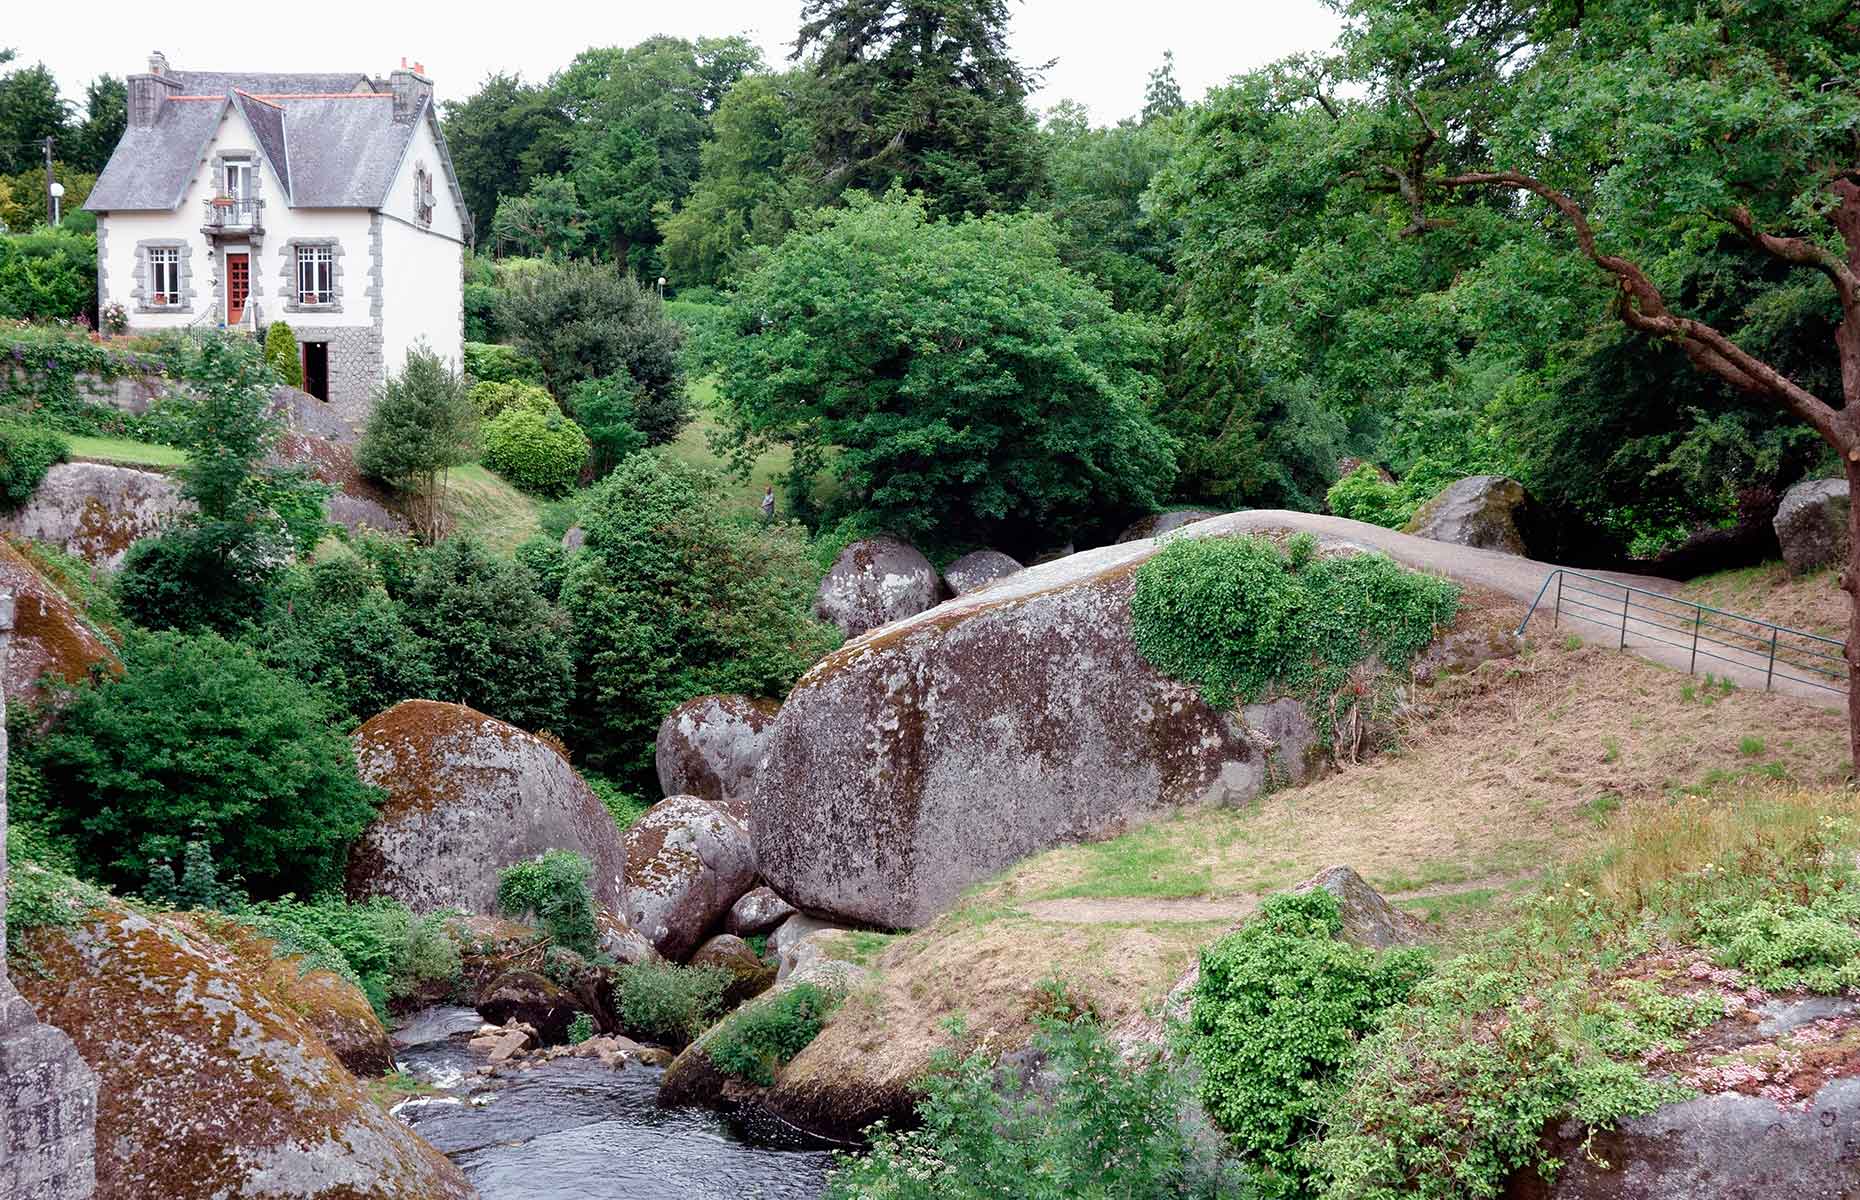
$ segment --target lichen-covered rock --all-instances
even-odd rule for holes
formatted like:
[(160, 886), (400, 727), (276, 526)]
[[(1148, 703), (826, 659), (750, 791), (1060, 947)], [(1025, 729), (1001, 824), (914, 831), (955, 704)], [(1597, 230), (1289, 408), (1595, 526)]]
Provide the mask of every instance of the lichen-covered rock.
[(597, 914), (597, 946), (601, 954), (620, 964), (630, 964), (661, 961), (661, 957), (649, 938), (613, 914), (603, 910)]
[(922, 612), (936, 605), (941, 597), (941, 581), (934, 567), (918, 550), (895, 538), (884, 536), (855, 541), (845, 548), (821, 582), (813, 608), (816, 616), (838, 627), (847, 637), (855, 637), (870, 630)]
[(131, 544), (154, 534), (194, 506), (181, 497), (178, 483), (167, 474), (99, 463), (71, 462), (53, 465), (25, 505), (0, 519), (0, 529), (19, 537), (49, 543), (92, 564), (112, 570), (120, 566)]
[(673, 796), (654, 806), (627, 831), (625, 842), (626, 921), (646, 936), (663, 956), (681, 962), (755, 882), (756, 866), (748, 832), (724, 811), (694, 796)]
[(1825, 567), (1844, 567), (1848, 561), (1850, 552), (1850, 487), (1845, 479), (1822, 479), (1798, 483), (1785, 493), (1774, 518), (1774, 528), (1786, 565), (1791, 573), (1799, 574)]
[(688, 965), (695, 967), (716, 967), (729, 971), (733, 980), (723, 995), (725, 1004), (732, 1009), (768, 989), (776, 980), (776, 966), (761, 959), (741, 937), (726, 933), (710, 937), (693, 952)]
[(513, 1023), (527, 1025), (534, 1029), (545, 1044), (560, 1044), (566, 1042), (570, 1025), (580, 1009), (573, 997), (554, 982), (532, 971), (512, 969), (499, 976), (481, 990), (474, 1005), (487, 1022), (501, 1026)]
[(1007, 554), (991, 549), (973, 551), (957, 559), (944, 569), (943, 579), (951, 594), (958, 595), (973, 591), (997, 579), (1006, 577), (1024, 569), (1022, 564)]
[(1193, 509), (1181, 509), (1146, 516), (1131, 524), (1118, 537), (1117, 544), (1124, 544), (1157, 537), (1170, 533), (1189, 525), (1220, 515), (1212, 511)]
[(1529, 555), (1524, 531), (1529, 525), (1530, 500), (1522, 485), (1504, 476), (1484, 475), (1460, 479), (1422, 506), (1404, 529), (1407, 533), (1443, 542), (1523, 556)]
[(303, 1017), (269, 988), (263, 973), (219, 943), (164, 920), (112, 906), (93, 910), (72, 927), (43, 926), (25, 935), (40, 970), (21, 973), (16, 981), (43, 1019), (67, 1032), (100, 1081), (96, 1127), (97, 1200), (464, 1200), (477, 1195), (458, 1169), (372, 1100)]
[(1411, 667), (1412, 677), (1418, 682), (1428, 682), (1443, 674), (1454, 675), (1469, 673), (1488, 661), (1513, 658), (1523, 651), (1523, 638), (1511, 622), (1509, 609), (1466, 616), (1451, 629), (1444, 632), (1417, 656)]
[(44, 694), (40, 680), (49, 676), (67, 683), (81, 682), (94, 667), (114, 671), (119, 669), (115, 647), (18, 548), (0, 538), (0, 592), (15, 596), (15, 625), (7, 646), (4, 676), (4, 694), (8, 704), (37, 702)]
[(665, 796), (693, 795), (725, 810), (738, 821), (747, 821), (750, 792), (756, 771), (765, 752), (767, 734), (779, 708), (774, 702), (733, 695), (711, 695), (689, 700), (675, 708), (663, 721), (656, 738), (655, 763), (662, 791)]
[(586, 539), (585, 531), (581, 525), (575, 524), (565, 531), (560, 544), (564, 550), (571, 553), (580, 549), (585, 545)]
[(797, 913), (795, 909), (766, 885), (752, 889), (733, 905), (726, 923), (726, 930), (741, 937), (767, 933)]
[[(1159, 675), (1135, 650), (1129, 613), (1135, 569), (1158, 549), (1151, 541), (1106, 547), (1025, 571), (849, 643), (807, 671), (780, 710), (754, 793), (750, 826), (762, 877), (801, 910), (880, 927), (915, 927), (946, 907), (966, 887), (1041, 849), (1114, 835), (1144, 819), (1196, 802), (1239, 802), (1257, 794), (1267, 781), (1271, 741), (1303, 742), (1286, 726), (1305, 721), (1300, 707), (1270, 712), (1278, 737), (1263, 736), (1240, 714), (1212, 710), (1196, 688)], [(1301, 750), (1273, 756), (1275, 783), (1304, 778), (1311, 756)]]
[(312, 477), (337, 489), (326, 501), (325, 514), (330, 521), (357, 533), (366, 530), (393, 533), (407, 532), (409, 525), (393, 492), (356, 468), (351, 447), (342, 441), (312, 433), (293, 431), (281, 437), (270, 461), (278, 464), (304, 468)]
[(350, 853), (347, 884), (350, 897), (390, 896), (421, 912), (452, 908), (494, 916), (499, 872), (555, 848), (580, 852), (592, 865), (591, 887), (598, 906), (618, 911), (624, 904), (625, 851), (610, 814), (554, 746), (520, 729), (460, 705), (421, 700), (404, 702), (364, 723), (353, 736), (361, 779), (385, 790), (388, 798)]

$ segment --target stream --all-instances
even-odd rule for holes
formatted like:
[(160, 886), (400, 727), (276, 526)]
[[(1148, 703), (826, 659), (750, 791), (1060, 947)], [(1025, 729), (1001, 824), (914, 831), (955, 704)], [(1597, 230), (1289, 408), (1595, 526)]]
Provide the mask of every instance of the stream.
[(461, 1168), (485, 1200), (642, 1200), (684, 1196), (698, 1200), (818, 1200), (833, 1158), (826, 1152), (767, 1148), (740, 1138), (722, 1115), (702, 1109), (660, 1110), (655, 1101), (662, 1069), (632, 1064), (619, 1071), (590, 1059), (563, 1058), (521, 1067), (491, 1080), (471, 1074), (482, 1062), (464, 1044), (480, 1020), (471, 1009), (435, 1009), (418, 1015), (396, 1035), (396, 1052), (402, 1069), (439, 1092), (403, 1102), (394, 1111)]

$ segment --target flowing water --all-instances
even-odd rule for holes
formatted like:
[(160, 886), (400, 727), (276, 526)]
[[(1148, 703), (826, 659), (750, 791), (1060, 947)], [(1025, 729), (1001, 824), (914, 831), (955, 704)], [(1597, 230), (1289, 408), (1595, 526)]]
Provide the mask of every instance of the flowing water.
[(520, 1068), (492, 1081), (471, 1074), (480, 1063), (450, 1031), (477, 1025), (477, 1015), (469, 1010), (437, 1010), (421, 1016), (398, 1035), (397, 1055), (404, 1070), (441, 1091), (401, 1104), (397, 1114), (461, 1168), (485, 1200), (657, 1200), (679, 1196), (703, 1200), (816, 1200), (832, 1158), (825, 1152), (775, 1149), (751, 1144), (735, 1134), (720, 1115), (704, 1110), (660, 1110), (655, 1103), (661, 1069), (632, 1065), (616, 1071), (593, 1060), (565, 1058)]

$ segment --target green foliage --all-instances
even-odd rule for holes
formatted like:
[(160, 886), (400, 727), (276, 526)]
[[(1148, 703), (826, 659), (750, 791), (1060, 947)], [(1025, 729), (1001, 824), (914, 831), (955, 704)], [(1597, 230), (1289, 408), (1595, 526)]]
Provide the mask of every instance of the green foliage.
[(636, 422), (641, 418), (640, 406), (645, 397), (636, 384), (625, 376), (618, 375), (596, 380), (587, 380), (577, 384), (570, 396), (570, 410), (591, 443), (592, 467), (597, 478), (606, 474), (631, 454), (646, 447), (649, 439)]
[(124, 614), (144, 628), (159, 630), (214, 630), (233, 637), (261, 615), (277, 563), (272, 553), (283, 538), (262, 537), (238, 526), (220, 522), (199, 525), (185, 524), (132, 544), (114, 582), (114, 597)]
[(415, 916), (403, 903), (380, 896), (355, 904), (329, 894), (307, 902), (288, 895), (275, 900), (258, 902), (235, 916), (278, 944), (279, 955), (303, 955), (306, 969), (332, 970), (360, 988), (385, 1022), (390, 1002), (418, 993), (425, 986), (456, 982), (462, 967), (458, 946), (444, 928), (445, 913)]
[(267, 362), (277, 374), (282, 383), (291, 387), (301, 389), (303, 385), (302, 363), (297, 339), (290, 326), (281, 321), (273, 321), (267, 329), (264, 340), (264, 354)]
[(638, 426), (655, 445), (673, 439), (685, 422), (684, 376), (681, 361), (682, 329), (666, 315), (657, 297), (632, 278), (607, 267), (582, 262), (543, 266), (515, 277), (506, 290), (501, 316), (514, 346), (539, 362), (545, 383), (552, 395), (569, 395), (576, 384), (621, 374), (637, 382), (641, 391)]
[(1263, 1167), (1259, 1182), (1263, 1195), (1296, 1197), (1312, 1195), (1304, 1149), (1334, 1101), (1340, 1074), (1350, 1065), (1357, 1041), (1378, 1027), (1384, 1011), (1402, 1002), (1430, 967), (1425, 950), (1376, 951), (1335, 940), (1342, 926), (1336, 899), (1323, 889), (1270, 896), (1253, 921), (1203, 951), (1189, 1027), (1190, 1046), (1202, 1071), (1199, 1096), (1208, 1113), (1246, 1157)]
[(1374, 657), (1387, 669), (1400, 672), (1457, 613), (1459, 589), (1449, 581), (1405, 570), (1385, 556), (1371, 554), (1307, 559), (1299, 565), (1264, 538), (1175, 539), (1139, 569), (1132, 604), (1133, 633), (1140, 653), (1161, 672), (1198, 685), (1211, 705), (1222, 708), (1257, 701), (1270, 689), (1305, 698), (1337, 693), (1354, 665)]
[(623, 834), (652, 807), (653, 801), (623, 788), (610, 779), (591, 772), (583, 772), (583, 778), (614, 820), (618, 831)]
[(578, 1013), (570, 1023), (568, 1031), (568, 1040), (570, 1045), (579, 1045), (589, 1040), (594, 1036), (596, 1029), (593, 1019), (588, 1013)]
[(0, 236), (0, 318), (51, 320), (71, 320), (94, 310), (97, 296), (97, 238), (60, 230)]
[(764, 528), (728, 520), (709, 500), (718, 483), (703, 471), (640, 452), (587, 492), (581, 510), (586, 546), (572, 561), (560, 600), (573, 628), (576, 670), (575, 734), (587, 762), (642, 793), (656, 787), (651, 746), (665, 714), (684, 700), (707, 693), (783, 695), (803, 670), (835, 645), (834, 633), (809, 615), (817, 578), (801, 535), (791, 527)]
[(704, 1052), (718, 1071), (750, 1083), (771, 1086), (776, 1072), (815, 1039), (841, 997), (812, 983), (800, 983), (748, 1006), (729, 1016), (704, 1044)]
[(134, 436), (147, 440), (165, 440), (172, 435), (159, 411), (138, 416), (81, 393), (77, 381), (82, 374), (107, 382), (130, 377), (179, 376), (192, 340), (169, 334), (140, 339), (126, 346), (94, 343), (78, 329), (60, 325), (0, 325), (0, 352), (11, 358), (13, 370), (6, 389), (0, 392), (0, 408), (33, 424), (49, 426), (71, 434)]
[(499, 907), (511, 917), (532, 921), (557, 943), (584, 956), (595, 954), (598, 934), (594, 901), (589, 883), (593, 867), (583, 855), (567, 850), (549, 850), (538, 859), (515, 864), (500, 871), (497, 894)]
[(541, 383), (541, 369), (538, 363), (509, 346), (466, 341), (463, 346), (463, 366), (465, 375), (475, 383), (511, 383), (516, 382), (537, 384)]
[(25, 742), (20, 752), (43, 775), (46, 811), (29, 815), (74, 844), (86, 871), (121, 888), (141, 885), (157, 862), (173, 861), (189, 837), (203, 842), (216, 862), (260, 895), (321, 886), (339, 879), (345, 847), (372, 818), (376, 792), (358, 782), (351, 743), (329, 726), (323, 700), (303, 684), (264, 667), (251, 652), (213, 635), (130, 634), (121, 649), (122, 673), (79, 684), (57, 725)]
[(1743, 897), (1717, 899), (1702, 906), (1699, 912), (1701, 939), (1720, 963), (1747, 971), (1764, 990), (1781, 992), (1803, 989), (1830, 995), (1860, 985), (1860, 894), (1824, 880), (1804, 900), (1788, 895), (1767, 895), (1753, 903)]
[(736, 295), (731, 318), (740, 335), (722, 358), (720, 415), (736, 467), (745, 468), (771, 444), (786, 443), (795, 451), (789, 486), (804, 493), (817, 472), (830, 471), (838, 486), (823, 508), (827, 523), (855, 514), (902, 535), (984, 544), (1031, 529), (1061, 535), (1108, 508), (1154, 509), (1174, 475), (1173, 444), (1150, 423), (1146, 405), (1156, 387), (1154, 330), (1135, 316), (1117, 313), (1103, 293), (1061, 265), (1051, 224), (1031, 215), (951, 222), (930, 220), (921, 200), (894, 193), (876, 201), (853, 194), (844, 209), (826, 211), (787, 239)]
[(429, 538), (438, 536), (438, 483), (444, 472), (469, 461), (477, 437), (478, 417), (461, 375), (422, 344), (410, 349), (401, 371), (390, 374), (375, 396), (366, 426), (353, 454), (357, 468), (402, 490), (412, 491), (425, 501), (416, 524)]
[(514, 560), (529, 569), (537, 582), (538, 590), (551, 604), (557, 601), (569, 567), (570, 555), (559, 538), (540, 535), (520, 543), (513, 552)]
[[(497, 557), (468, 537), (452, 537), (431, 548), (417, 550), (397, 562), (389, 558), (381, 575), (406, 627), (430, 648), (435, 681), (428, 697), (460, 703), (533, 731), (563, 729), (565, 709), (573, 684), (566, 623), (544, 597), (533, 574), (519, 563)], [(371, 553), (394, 556), (399, 552), (380, 546)]]
[(918, 1103), (919, 1129), (900, 1133), (876, 1126), (869, 1153), (842, 1156), (825, 1194), (832, 1200), (994, 1200), (1011, 1197), (1033, 1200), (1107, 1200), (1226, 1197), (1247, 1194), (1235, 1171), (1211, 1160), (1192, 1142), (1182, 1115), (1183, 1089), (1163, 1059), (1126, 1065), (1113, 1041), (1088, 1017), (1043, 1020), (1032, 1045), (1058, 1083), (1050, 1091), (1027, 1089), (1019, 1073), (979, 1049), (959, 1059), (950, 1051), (939, 1051), (922, 1083), (926, 1097)]
[(1145, 199), (1151, 182), (1175, 149), (1180, 122), (1163, 119), (1121, 122), (1114, 127), (1091, 127), (1087, 110), (1068, 101), (1048, 114), (1042, 138), (1048, 158), (1049, 186), (1045, 205), (1062, 237), (1060, 254), (1068, 265), (1093, 279), (1121, 310), (1158, 314), (1165, 306), (1172, 286), (1170, 258), (1174, 239), (1173, 225), (1159, 218)]
[(1373, 464), (1364, 463), (1332, 485), (1325, 496), (1327, 506), (1333, 515), (1399, 530), (1412, 518), (1418, 504), (1400, 484), (1388, 480)]
[(652, 1043), (682, 1047), (702, 1033), (725, 1009), (724, 995), (735, 977), (724, 967), (689, 967), (660, 961), (622, 965), (613, 973), (612, 992), (613, 1010), (621, 1027), (628, 1035)]
[(48, 428), (0, 422), (0, 511), (16, 509), (28, 501), (51, 466), (67, 459), (70, 444), (58, 431)]
[(515, 380), (503, 382), (486, 381), (474, 384), (469, 391), (470, 399), (480, 418), (488, 420), (510, 409), (515, 409), (544, 415), (561, 411), (546, 389), (537, 384)]
[(35, 928), (74, 928), (87, 913), (108, 903), (109, 897), (99, 889), (68, 874), (33, 861), (13, 858), (9, 848), (9, 874), (6, 898), (6, 955), (30, 962), (30, 955), (24, 944), (26, 935)]
[(482, 434), (484, 465), (506, 477), (521, 490), (544, 496), (560, 496), (572, 491), (589, 456), (590, 440), (577, 424), (557, 410), (544, 414), (522, 407), (508, 407), (485, 423)]

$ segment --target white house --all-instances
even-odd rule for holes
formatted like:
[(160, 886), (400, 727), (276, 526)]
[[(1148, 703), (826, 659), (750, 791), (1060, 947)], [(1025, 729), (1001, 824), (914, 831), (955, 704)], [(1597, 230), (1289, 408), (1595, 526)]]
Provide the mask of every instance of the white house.
[(307, 390), (354, 423), (365, 415), (373, 389), (417, 341), (456, 363), (463, 353), (462, 256), (470, 224), (422, 66), (402, 67), (380, 80), (358, 73), (279, 74), (176, 71), (159, 52), (151, 56), (148, 73), (128, 76), (128, 127), (84, 205), (98, 214), (99, 306), (121, 303), (134, 331), (210, 326), (246, 327), (261, 333), (272, 320), (288, 323), (299, 342)]

